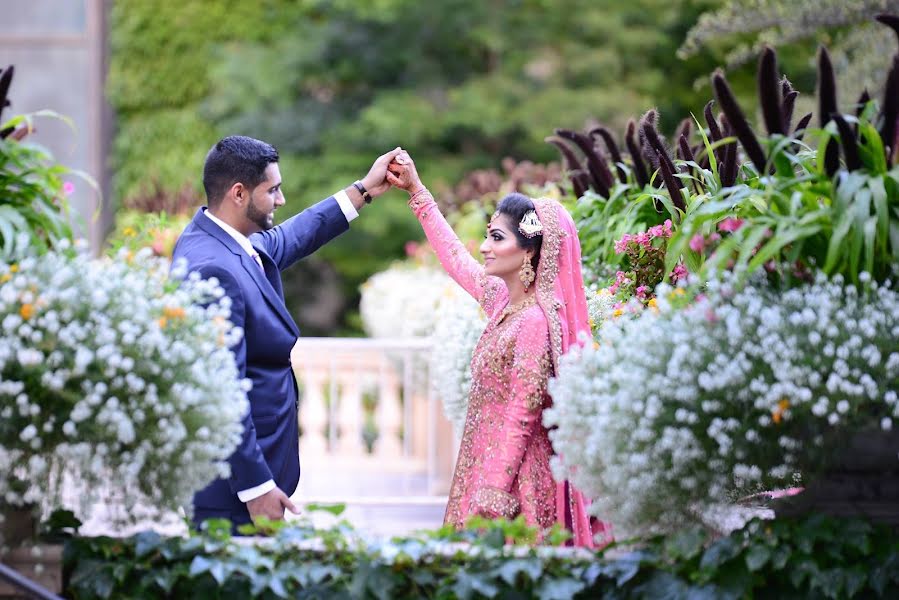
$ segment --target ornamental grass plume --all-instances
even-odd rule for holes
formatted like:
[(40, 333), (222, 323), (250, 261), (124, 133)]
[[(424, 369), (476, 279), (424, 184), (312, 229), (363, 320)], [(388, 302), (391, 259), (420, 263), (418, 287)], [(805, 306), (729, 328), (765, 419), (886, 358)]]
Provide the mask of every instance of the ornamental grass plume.
[(553, 145), (559, 150), (562, 155), (565, 162), (569, 177), (572, 183), (575, 195), (578, 198), (582, 197), (586, 192), (589, 186), (589, 182), (586, 175), (581, 168), (580, 162), (574, 153), (568, 146), (563, 139), (557, 136), (547, 136), (544, 141)]
[(716, 99), (739, 141), (759, 173), (764, 173), (766, 164), (765, 154), (736, 99), (722, 71), (718, 68), (712, 75), (712, 84)]
[(881, 120), (880, 135), (886, 150), (886, 157), (889, 165), (895, 153), (896, 129), (896, 121), (899, 116), (899, 54), (895, 54), (893, 58), (884, 90), (883, 103), (881, 109)]
[(589, 136), (594, 140), (598, 137), (602, 138), (616, 168), (619, 180), (623, 184), (627, 184), (627, 173), (623, 167), (623, 160), (618, 147), (611, 132), (605, 126), (599, 126), (589, 131)]
[(842, 147), (846, 165), (846, 169), (851, 172), (862, 168), (862, 163), (859, 154), (858, 143), (854, 129), (848, 125), (844, 117), (840, 114), (836, 113), (832, 115), (832, 120), (836, 123), (840, 138), (840, 142)]
[(629, 154), (630, 154), (636, 180), (639, 186), (643, 188), (650, 183), (649, 176), (642, 158), (642, 153), (637, 142), (636, 131), (637, 127), (634, 119), (629, 119), (627, 124), (625, 138)]
[(646, 139), (646, 145), (656, 158), (659, 170), (674, 206), (681, 210), (685, 210), (686, 206), (675, 174), (677, 170), (665, 146), (661, 140), (655, 128), (658, 113), (653, 109), (644, 114), (640, 122), (641, 138)]
[[(820, 125), (823, 129), (838, 112), (835, 76), (829, 53), (825, 47), (821, 46), (818, 53), (818, 84), (819, 118)], [(839, 168), (839, 145), (833, 140), (828, 138), (825, 153), (825, 172), (831, 177)]]
[(585, 157), (588, 172), (590, 176), (592, 187), (597, 193), (606, 198), (610, 198), (610, 189), (614, 184), (614, 179), (608, 168), (607, 162), (601, 151), (596, 148), (591, 138), (584, 134), (570, 130), (558, 128), (554, 131), (559, 137), (572, 141), (577, 145)]
[(779, 134), (783, 136), (786, 132), (784, 124), (782, 89), (782, 84), (778, 70), (776, 52), (770, 47), (766, 46), (760, 55), (757, 77), (758, 92), (764, 121), (769, 135)]

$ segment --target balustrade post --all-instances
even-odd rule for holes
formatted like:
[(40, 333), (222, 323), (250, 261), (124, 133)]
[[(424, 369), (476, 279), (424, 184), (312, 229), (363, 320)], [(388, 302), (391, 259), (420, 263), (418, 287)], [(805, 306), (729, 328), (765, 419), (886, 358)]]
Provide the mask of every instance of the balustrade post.
[(376, 411), (376, 423), (378, 431), (378, 436), (375, 446), (375, 455), (384, 458), (398, 458), (402, 456), (402, 446), (400, 438), (400, 433), (403, 416), (399, 405), (398, 382), (392, 368), (387, 364), (383, 356), (380, 362), (378, 387), (379, 393)]
[(303, 433), (300, 439), (301, 452), (307, 456), (321, 456), (328, 453), (328, 443), (325, 433), (328, 419), (323, 392), (325, 378), (322, 373), (313, 371), (308, 365), (304, 365), (301, 372), (302, 374), (304, 394), (300, 407), (299, 417)]
[(338, 412), (338, 425), (340, 432), (338, 447), (340, 453), (355, 456), (364, 454), (365, 450), (362, 435), (364, 419), (358, 373), (351, 373), (342, 378), (340, 388), (342, 392), (339, 399)]

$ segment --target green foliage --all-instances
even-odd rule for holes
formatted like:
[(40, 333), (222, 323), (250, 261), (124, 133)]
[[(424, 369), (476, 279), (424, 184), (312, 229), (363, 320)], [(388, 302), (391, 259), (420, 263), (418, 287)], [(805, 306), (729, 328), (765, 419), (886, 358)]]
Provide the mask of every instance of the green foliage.
[(726, 537), (715, 539), (697, 530), (595, 553), (570, 548), (503, 546), (509, 532), (527, 536), (516, 523), (477, 521), (474, 529), (458, 532), (443, 531), (380, 542), (356, 538), (345, 523), (328, 530), (315, 530), (305, 525), (282, 526), (272, 538), (241, 544), (232, 539), (228, 522), (210, 523), (203, 535), (186, 538), (165, 538), (153, 532), (144, 532), (127, 539), (72, 537), (65, 546), (66, 594), (76, 599), (166, 597), (221, 598), (237, 597), (256, 598), (502, 598), (713, 598), (774, 597), (887, 598), (899, 593), (899, 545), (890, 530), (857, 520), (838, 520), (818, 515), (800, 520), (755, 521)]
[(751, 61), (765, 44), (785, 49), (789, 46), (809, 47), (808, 41), (827, 44), (833, 50), (838, 74), (842, 88), (855, 94), (845, 101), (853, 101), (866, 86), (872, 92), (880, 90), (883, 82), (879, 75), (888, 64), (890, 55), (896, 51), (896, 40), (891, 30), (874, 24), (873, 17), (882, 12), (899, 13), (899, 3), (895, 0), (727, 0), (723, 5), (704, 13), (688, 34), (678, 54), (683, 57), (690, 57), (703, 48), (726, 47), (728, 64), (732, 66)]
[[(776, 173), (770, 177), (749, 176), (738, 185), (690, 196), (682, 222), (670, 242), (667, 263), (670, 270), (683, 257), (690, 269), (707, 278), (715, 269), (734, 268), (747, 274), (759, 269), (787, 264), (793, 267), (778, 274), (789, 280), (808, 279), (810, 271), (818, 269), (829, 275), (841, 274), (849, 281), (857, 283), (863, 270), (880, 282), (889, 277), (899, 260), (899, 167), (888, 167), (879, 132), (863, 117), (859, 125), (862, 168), (853, 171), (841, 170), (832, 179), (824, 172), (822, 156), (825, 143), (819, 143), (818, 152), (796, 144), (792, 138), (772, 138), (769, 165), (775, 165)], [(742, 225), (715, 245), (707, 242), (722, 236), (717, 232), (724, 220), (738, 218)], [(689, 249), (689, 244), (698, 236), (704, 241), (702, 250)], [(828, 140), (833, 134), (825, 129), (808, 132)]]
[[(585, 0), (505, 0), (489, 3), (461, 0), (431, 4), (401, 0), (371, 2), (270, 0), (238, 6), (219, 0), (184, 3), (152, 0), (139, 3), (114, 3), (110, 18), (110, 67), (107, 92), (119, 120), (112, 160), (116, 200), (125, 207), (175, 214), (201, 202), (200, 172), (206, 151), (221, 135), (240, 133), (271, 141), (281, 151), (287, 205), (281, 214), (288, 216), (360, 178), (377, 155), (400, 144), (416, 157), (424, 179), (439, 196), (470, 170), (496, 166), (505, 157), (546, 161), (554, 155), (542, 138), (555, 126), (581, 127), (592, 118), (621, 127), (622, 112), (659, 102), (663, 114), (698, 110), (700, 94), (690, 84), (712, 66), (708, 55), (682, 62), (673, 53), (698, 14), (719, 4), (716, 0), (641, 0), (609, 6)], [(405, 240), (421, 238), (420, 227), (394, 192), (367, 209), (349, 234), (326, 246), (316, 258), (335, 267), (350, 307), (357, 303), (357, 285), (401, 255)], [(297, 313), (321, 263), (285, 279), (285, 294)]]
[[(0, 226), (0, 257), (9, 261), (27, 251), (43, 252), (52, 247), (60, 240), (73, 238), (69, 222), (69, 208), (64, 189), (63, 175), (74, 174), (86, 178), (82, 175), (56, 163), (46, 149), (30, 143), (18, 141), (11, 136), (0, 139)], [(43, 111), (33, 114), (16, 116), (0, 125), (0, 130), (13, 129), (21, 126), (31, 130), (34, 117), (61, 117), (49, 111)]]

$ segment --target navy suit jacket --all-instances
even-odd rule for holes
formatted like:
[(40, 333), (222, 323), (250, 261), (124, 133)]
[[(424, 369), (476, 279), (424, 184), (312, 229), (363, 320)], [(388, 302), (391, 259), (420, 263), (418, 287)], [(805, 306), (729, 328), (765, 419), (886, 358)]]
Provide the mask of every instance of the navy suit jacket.
[(232, 348), (241, 375), (252, 380), (252, 389), (248, 394), (250, 410), (243, 420), (244, 431), (240, 445), (230, 457), (231, 475), (228, 480), (217, 479), (194, 496), (195, 515), (229, 512), (242, 514), (247, 511), (236, 492), (258, 486), (271, 478), (289, 497), (296, 489), (300, 476), (297, 411), (298, 398), (296, 382), (290, 360), (290, 353), (300, 333), (284, 302), (280, 272), (348, 229), (348, 223), (335, 198), (329, 197), (270, 230), (251, 235), (249, 239), (261, 258), (265, 273), (237, 242), (200, 209), (176, 242), (173, 259), (186, 258), (189, 271), (197, 271), (205, 278), (216, 277), (231, 301), (231, 322), (244, 329), (244, 337)]

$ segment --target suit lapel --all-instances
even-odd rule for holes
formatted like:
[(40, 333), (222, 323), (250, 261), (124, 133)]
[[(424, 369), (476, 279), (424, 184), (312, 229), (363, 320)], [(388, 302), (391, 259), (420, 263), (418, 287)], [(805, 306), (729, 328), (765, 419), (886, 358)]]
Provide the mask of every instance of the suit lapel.
[(199, 227), (225, 245), (237, 258), (245, 271), (257, 286), (268, 304), (280, 317), (284, 323), (295, 336), (299, 336), (299, 329), (287, 310), (281, 289), (280, 274), (272, 259), (259, 248), (254, 245), (262, 260), (265, 267), (265, 274), (258, 265), (231, 236), (207, 217), (201, 210), (194, 219)]

